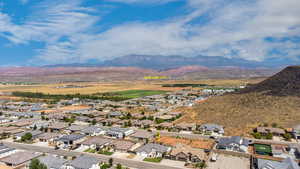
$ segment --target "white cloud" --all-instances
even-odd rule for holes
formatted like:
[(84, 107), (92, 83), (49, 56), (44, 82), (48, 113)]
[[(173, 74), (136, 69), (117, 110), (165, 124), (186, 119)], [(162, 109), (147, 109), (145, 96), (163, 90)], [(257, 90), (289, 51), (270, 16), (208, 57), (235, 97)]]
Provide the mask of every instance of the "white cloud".
[[(99, 18), (89, 14), (93, 9), (80, 7), (80, 1), (72, 2), (74, 3), (68, 4), (60, 3), (46, 10), (39, 15), (38, 19), (34, 17), (23, 25), (15, 25), (11, 23), (9, 16), (0, 13), (0, 32), (4, 30), (5, 34), (1, 34), (16, 43), (24, 43), (33, 40), (47, 41), (47, 48), (41, 49), (38, 59), (53, 63), (83, 62), (89, 59), (96, 59), (103, 60), (130, 54), (167, 55), (181, 55), (185, 56), (208, 55), (230, 57), (237, 57), (252, 60), (260, 61), (272, 57), (283, 57), (283, 56), (276, 53), (270, 54), (273, 49), (277, 49), (286, 54), (284, 57), (295, 58), (300, 55), (300, 44), (292, 41), (280, 42), (269, 42), (265, 40), (266, 37), (283, 38), (288, 38), (300, 35), (300, 30), (300, 0), (263, 0), (251, 1), (247, 0), (243, 1), (236, 0), (232, 1), (218, 0), (189, 0), (186, 7), (190, 14), (184, 16), (180, 16), (157, 22), (132, 22), (116, 26), (104, 32), (95, 34), (87, 31), (92, 28), (96, 28), (95, 23)], [(139, 0), (122, 0), (124, 2), (135, 3)], [(65, 36), (69, 37), (61, 42), (57, 40)]]
[(86, 8), (80, 7), (80, 0), (73, 0), (68, 3), (62, 3), (58, 1), (47, 1), (36, 6), (38, 10), (32, 14), (32, 16), (26, 20), (24, 24), (13, 24), (9, 16), (0, 12), (0, 22), (0, 32), (2, 32), (2, 35), (10, 40), (15, 43), (26, 43), (32, 41), (43, 41), (49, 43), (54, 43), (59, 39), (66, 36), (71, 36), (79, 32), (85, 31), (89, 28), (94, 24), (95, 24), (99, 17), (90, 14), (88, 13), (93, 12), (93, 8)]

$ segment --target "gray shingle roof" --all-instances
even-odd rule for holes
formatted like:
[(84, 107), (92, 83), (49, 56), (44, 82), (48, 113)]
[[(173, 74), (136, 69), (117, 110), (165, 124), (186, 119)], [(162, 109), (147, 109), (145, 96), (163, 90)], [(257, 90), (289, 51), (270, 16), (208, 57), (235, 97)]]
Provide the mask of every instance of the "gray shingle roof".
[(45, 164), (47, 167), (47, 168), (51, 169), (49, 168), (60, 169), (67, 161), (67, 160), (53, 156), (54, 155), (46, 155), (48, 156), (43, 156), (39, 158), (37, 159), (39, 159), (41, 163)]
[(58, 141), (64, 141), (62, 142), (69, 141), (75, 141), (85, 137), (85, 135), (77, 134), (73, 134), (69, 135), (65, 135), (59, 138), (58, 137)]
[(136, 152), (142, 152), (151, 153), (153, 149), (154, 150), (158, 152), (163, 153), (164, 153), (168, 151), (169, 147), (164, 146), (159, 144), (150, 143), (145, 145), (141, 147), (140, 146), (137, 150), (136, 148)]
[(74, 167), (76, 169), (87, 169), (91, 168), (94, 164), (98, 164), (100, 161), (100, 160), (94, 157), (88, 156), (80, 156), (75, 159), (76, 160), (71, 161), (70, 165)]

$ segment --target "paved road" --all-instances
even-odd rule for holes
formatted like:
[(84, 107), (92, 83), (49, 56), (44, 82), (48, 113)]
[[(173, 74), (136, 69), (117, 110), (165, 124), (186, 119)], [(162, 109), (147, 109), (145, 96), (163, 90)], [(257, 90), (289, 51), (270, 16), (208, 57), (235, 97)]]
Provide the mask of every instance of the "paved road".
[[(55, 150), (52, 148), (43, 147), (25, 144), (10, 142), (2, 142), (6, 145), (13, 148), (25, 150), (30, 151), (46, 153), (54, 154), (62, 156), (72, 156), (87, 155), (87, 153), (82, 152), (78, 152), (61, 150)], [(134, 160), (117, 158), (112, 158), (114, 159), (114, 163), (119, 163), (128, 167), (140, 169), (183, 169), (180, 167), (173, 167), (159, 164), (146, 162), (138, 161)], [(108, 161), (111, 157), (103, 155), (97, 154), (89, 154), (88, 155), (96, 157), (102, 161)]]

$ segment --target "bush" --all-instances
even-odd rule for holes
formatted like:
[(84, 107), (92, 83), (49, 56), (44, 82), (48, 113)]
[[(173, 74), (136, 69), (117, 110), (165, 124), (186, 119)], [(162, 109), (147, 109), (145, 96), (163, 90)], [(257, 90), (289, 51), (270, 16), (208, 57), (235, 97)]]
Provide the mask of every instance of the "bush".
[(256, 139), (261, 139), (262, 137), (263, 136), (259, 133), (257, 132), (253, 132), (255, 133), (252, 133), (252, 136)]

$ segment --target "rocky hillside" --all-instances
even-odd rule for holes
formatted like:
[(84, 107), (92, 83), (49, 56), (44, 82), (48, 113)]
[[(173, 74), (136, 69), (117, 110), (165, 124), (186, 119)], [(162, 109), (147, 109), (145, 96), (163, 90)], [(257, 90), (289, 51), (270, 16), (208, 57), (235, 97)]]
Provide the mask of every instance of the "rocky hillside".
[(280, 72), (260, 83), (250, 86), (247, 88), (241, 91), (241, 93), (245, 93), (262, 92), (269, 95), (284, 96), (300, 96), (300, 66), (291, 66), (286, 68)]
[(265, 123), (269, 124), (276, 123), (283, 127), (292, 127), (300, 123), (300, 99), (299, 95), (300, 83), (300, 66), (291, 66), (293, 67), (288, 67), (275, 75), (257, 84), (248, 87), (240, 92), (211, 98), (206, 101), (195, 106), (191, 109), (185, 109), (188, 115), (181, 119), (180, 121), (206, 123), (217, 123), (226, 127), (227, 134), (234, 135), (249, 135), (253, 128)]

